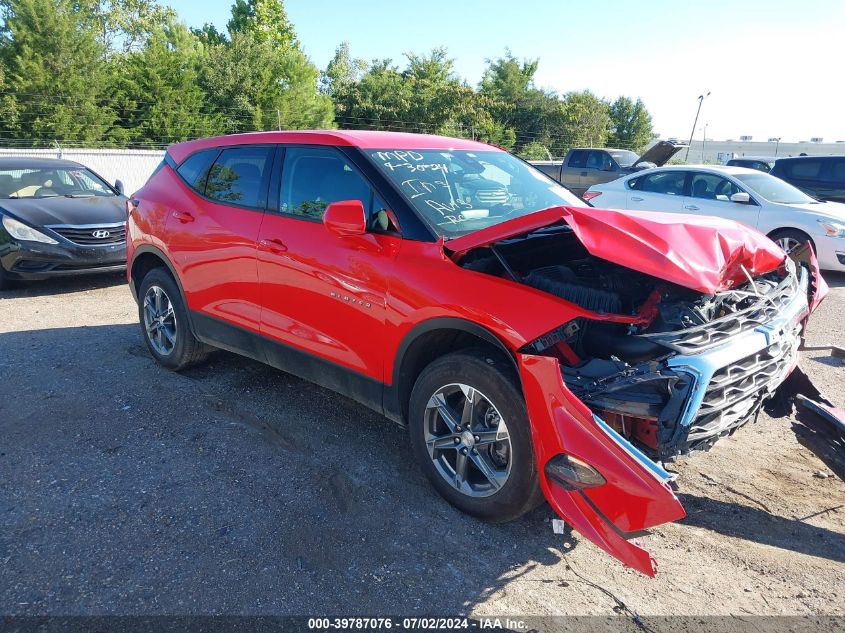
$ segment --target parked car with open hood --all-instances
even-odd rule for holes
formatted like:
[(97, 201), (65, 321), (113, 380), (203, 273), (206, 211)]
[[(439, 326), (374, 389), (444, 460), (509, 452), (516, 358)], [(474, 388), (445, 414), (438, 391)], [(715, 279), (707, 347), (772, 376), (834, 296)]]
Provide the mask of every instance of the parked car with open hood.
[(0, 158), (0, 289), (16, 280), (34, 280), (60, 276), (123, 270), (126, 260), (125, 219), (125, 196), (89, 169), (73, 161), (38, 158)]
[(639, 531), (685, 516), (661, 462), (709, 445), (751, 420), (796, 365), (802, 327), (826, 290), (813, 262), (798, 265), (759, 232), (728, 220), (594, 209), (507, 151), (469, 140), (414, 134), (336, 131), (248, 133), (171, 145), (162, 166), (129, 203), (128, 283), (137, 300), (141, 329), (151, 354), (164, 366), (178, 371), (201, 361), (215, 346), (246, 355), (347, 395), (408, 428), (413, 452), (434, 488), (455, 507), (481, 518), (500, 521), (517, 518), (545, 499), (576, 531), (625, 563), (651, 576), (656, 571), (649, 553), (631, 539)]
[(743, 223), (767, 235), (783, 249), (788, 252), (808, 242), (812, 245), (822, 269), (845, 271), (845, 204), (819, 201), (774, 176), (747, 168), (720, 166), (667, 166), (642, 172), (613, 182), (592, 187), (584, 196), (594, 205), (605, 208), (667, 212), (698, 216), (716, 216)]
[(641, 156), (629, 150), (621, 149), (605, 149), (575, 148), (568, 151), (563, 161), (532, 161), (531, 164), (544, 173), (562, 184), (575, 194), (581, 196), (590, 186), (614, 180), (628, 174), (644, 169), (665, 164), (676, 154), (688, 146), (668, 141), (660, 141), (652, 146)]

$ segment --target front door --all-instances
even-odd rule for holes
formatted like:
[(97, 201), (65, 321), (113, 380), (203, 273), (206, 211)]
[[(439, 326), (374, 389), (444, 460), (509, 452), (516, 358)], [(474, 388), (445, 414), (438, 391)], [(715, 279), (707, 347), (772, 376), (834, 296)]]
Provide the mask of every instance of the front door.
[[(388, 286), (401, 239), (384, 218), (379, 200), (369, 184), (341, 152), (331, 147), (288, 147), (284, 152), (279, 188), (262, 223), (258, 244), (258, 272), (262, 305), (261, 332), (268, 340), (267, 356), (273, 364), (368, 403), (381, 397), (380, 391), (383, 375), (382, 339)], [(371, 231), (364, 235), (340, 237), (328, 231), (322, 222), (322, 214), (330, 202), (359, 199), (372, 220)]]
[(736, 221), (756, 229), (759, 219), (760, 207), (754, 202), (744, 203), (732, 202), (730, 198), (734, 194), (743, 191), (739, 186), (730, 180), (717, 174), (700, 172), (692, 172), (689, 191), (689, 195), (684, 198), (684, 210), (689, 214), (714, 216)]

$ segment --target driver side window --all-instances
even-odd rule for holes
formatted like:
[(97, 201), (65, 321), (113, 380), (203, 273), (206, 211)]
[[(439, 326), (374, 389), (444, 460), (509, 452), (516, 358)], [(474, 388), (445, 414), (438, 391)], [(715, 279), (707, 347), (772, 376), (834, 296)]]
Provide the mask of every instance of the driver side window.
[(732, 195), (739, 192), (741, 190), (730, 181), (720, 176), (713, 174), (693, 174), (691, 185), (690, 194), (692, 198), (714, 200), (724, 202), (729, 202)]
[(369, 185), (351, 164), (336, 150), (329, 148), (288, 147), (285, 152), (279, 203), (279, 211), (305, 218), (321, 220), (326, 207), (333, 202), (349, 200), (360, 200), (369, 218), (372, 210), (372, 192)]

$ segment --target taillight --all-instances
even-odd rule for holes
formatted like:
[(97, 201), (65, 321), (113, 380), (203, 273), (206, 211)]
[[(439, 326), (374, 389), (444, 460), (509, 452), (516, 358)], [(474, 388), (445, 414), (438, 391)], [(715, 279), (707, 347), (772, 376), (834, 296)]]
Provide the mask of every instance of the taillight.
[(582, 195), (582, 199), (586, 201), (589, 201), (601, 195), (602, 192), (594, 191), (587, 191)]

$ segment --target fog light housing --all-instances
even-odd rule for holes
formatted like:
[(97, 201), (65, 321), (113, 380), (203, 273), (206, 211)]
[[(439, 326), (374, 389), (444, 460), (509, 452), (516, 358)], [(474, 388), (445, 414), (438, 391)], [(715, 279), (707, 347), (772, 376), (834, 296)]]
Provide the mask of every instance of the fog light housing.
[(570, 455), (559, 454), (548, 461), (545, 466), (545, 472), (547, 477), (568, 490), (577, 490), (596, 487), (605, 484), (606, 480), (595, 468), (583, 461)]

